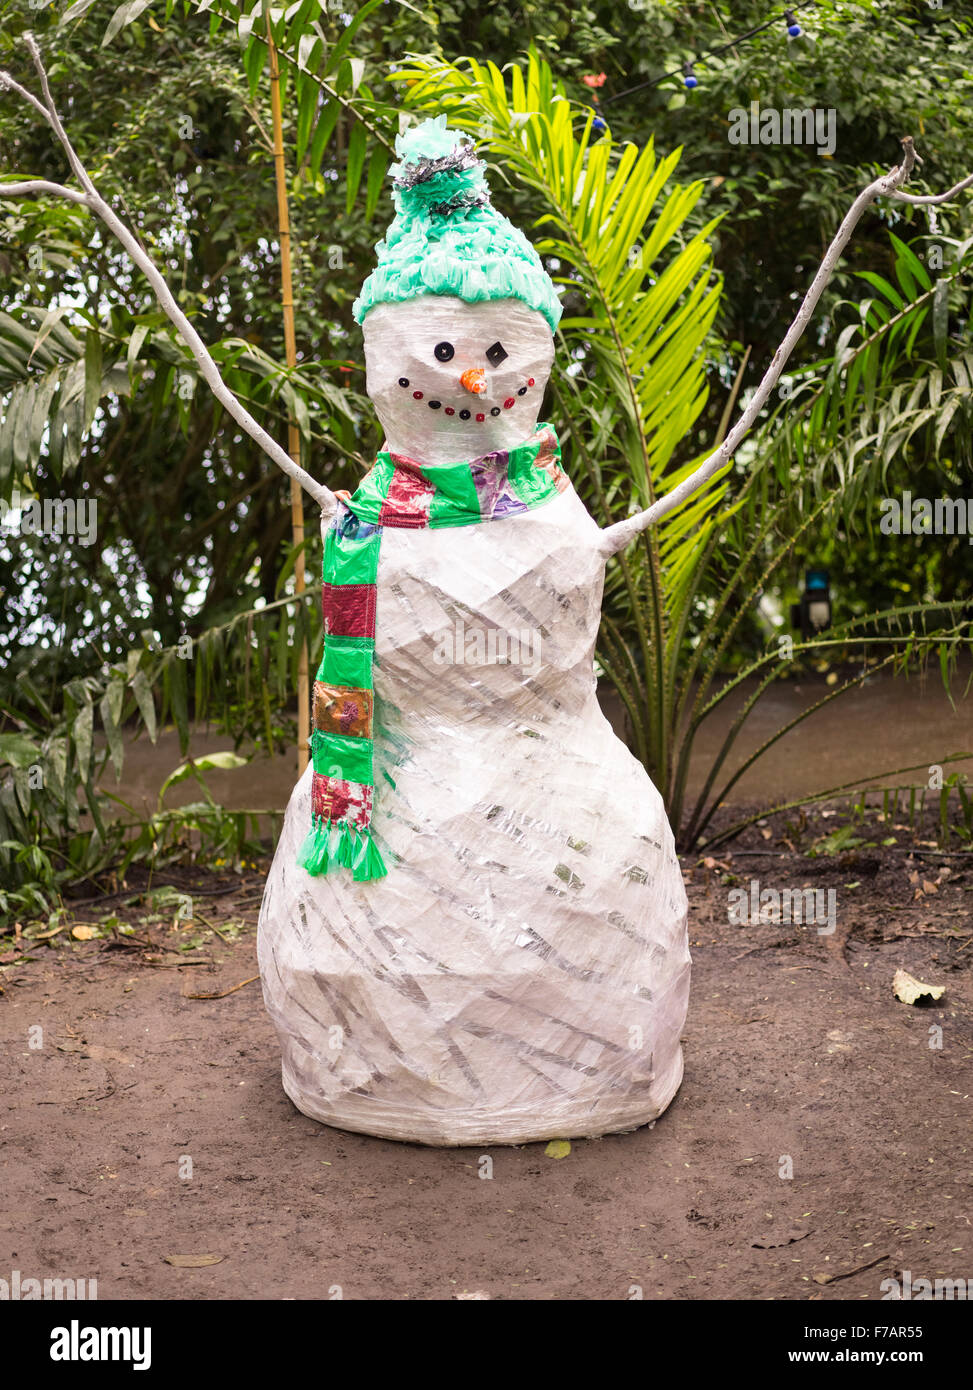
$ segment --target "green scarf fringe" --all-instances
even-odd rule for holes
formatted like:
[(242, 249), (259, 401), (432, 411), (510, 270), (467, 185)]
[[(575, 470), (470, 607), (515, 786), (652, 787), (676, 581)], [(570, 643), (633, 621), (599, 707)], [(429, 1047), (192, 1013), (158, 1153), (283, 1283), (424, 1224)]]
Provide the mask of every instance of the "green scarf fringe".
[(313, 876), (323, 876), (338, 868), (351, 868), (354, 882), (370, 881), (386, 876), (387, 869), (370, 830), (361, 831), (346, 820), (335, 822), (316, 817), (301, 847), (298, 856), (298, 864)]

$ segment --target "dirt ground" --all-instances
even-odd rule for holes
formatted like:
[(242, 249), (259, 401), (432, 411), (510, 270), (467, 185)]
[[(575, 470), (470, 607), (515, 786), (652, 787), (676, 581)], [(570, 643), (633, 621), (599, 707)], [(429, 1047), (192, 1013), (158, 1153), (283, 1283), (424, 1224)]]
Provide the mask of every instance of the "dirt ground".
[[(812, 859), (790, 848), (792, 831), (776, 823), (751, 830), (708, 866), (694, 856), (685, 860), (694, 962), (683, 1087), (669, 1111), (651, 1128), (559, 1149), (540, 1144), (486, 1151), (422, 1149), (333, 1130), (302, 1117), (280, 1089), (276, 1043), (255, 977), (255, 926), (262, 876), (191, 883), (195, 921), (147, 920), (144, 902), (96, 905), (136, 929), (79, 942), (66, 930), (47, 941), (4, 942), (0, 1021), (6, 1077), (0, 1109), (0, 1275), (97, 1277), (99, 1298), (576, 1299), (879, 1300), (881, 1281), (907, 1268), (914, 1277), (973, 1278), (973, 865), (967, 857), (881, 844), (877, 832), (850, 854)], [(727, 922), (728, 893), (755, 878), (763, 886), (835, 888), (837, 930), (831, 934), (773, 919), (746, 926)], [(946, 993), (928, 1008), (896, 1000), (891, 979), (899, 966)], [(167, 1263), (172, 1255), (220, 1257), (200, 1268)], [(80, 905), (71, 921), (95, 920), (93, 905)], [(811, 819), (806, 843), (829, 827)]]

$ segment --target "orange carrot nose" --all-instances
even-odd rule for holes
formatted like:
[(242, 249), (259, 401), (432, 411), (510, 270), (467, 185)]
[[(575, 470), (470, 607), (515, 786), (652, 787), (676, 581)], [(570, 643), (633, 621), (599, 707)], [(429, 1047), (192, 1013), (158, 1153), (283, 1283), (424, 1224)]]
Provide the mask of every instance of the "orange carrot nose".
[(470, 392), (477, 395), (485, 393), (486, 389), (485, 372), (480, 368), (470, 368), (463, 372), (460, 378), (461, 385)]

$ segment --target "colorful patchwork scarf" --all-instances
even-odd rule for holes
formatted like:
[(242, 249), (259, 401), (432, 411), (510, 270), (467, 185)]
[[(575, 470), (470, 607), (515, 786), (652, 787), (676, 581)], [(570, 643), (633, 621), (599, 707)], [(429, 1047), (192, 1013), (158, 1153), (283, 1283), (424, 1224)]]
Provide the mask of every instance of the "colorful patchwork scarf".
[(340, 506), (325, 539), (323, 582), (324, 651), (314, 686), (312, 733), (312, 826), (300, 850), (297, 862), (314, 876), (342, 867), (350, 868), (356, 882), (381, 878), (387, 871), (371, 830), (374, 795), (373, 733), (374, 699), (372, 672), (375, 647), (377, 576), (381, 539), (384, 527), (431, 528), (468, 525), (517, 515), (548, 502), (570, 485), (560, 466), (560, 445), (550, 425), (538, 425), (529, 439), (510, 451), (499, 451), (470, 462), (428, 467), (402, 455), (382, 452), (354, 495)]

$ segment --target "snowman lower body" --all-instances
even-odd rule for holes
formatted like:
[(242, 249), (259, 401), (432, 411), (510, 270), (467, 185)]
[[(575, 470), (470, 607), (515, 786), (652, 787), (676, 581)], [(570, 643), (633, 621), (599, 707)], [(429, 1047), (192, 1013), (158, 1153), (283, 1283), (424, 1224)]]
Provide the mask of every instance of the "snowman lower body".
[(389, 871), (386, 878), (357, 884), (347, 869), (312, 878), (296, 861), (311, 818), (311, 769), (294, 788), (267, 884), (259, 921), (258, 952), (265, 1002), (280, 1038), (284, 1090), (301, 1112), (336, 1128), (431, 1145), (490, 1145), (598, 1135), (640, 1127), (664, 1112), (682, 1081), (681, 1032), (687, 1009), (690, 971), (685, 890), (659, 791), (603, 718), (593, 693), (582, 709), (556, 721), (556, 739), (524, 731), (493, 742), (471, 725), (411, 745), (376, 739), (376, 764), (394, 768), (392, 782), (378, 775), (373, 825)]

